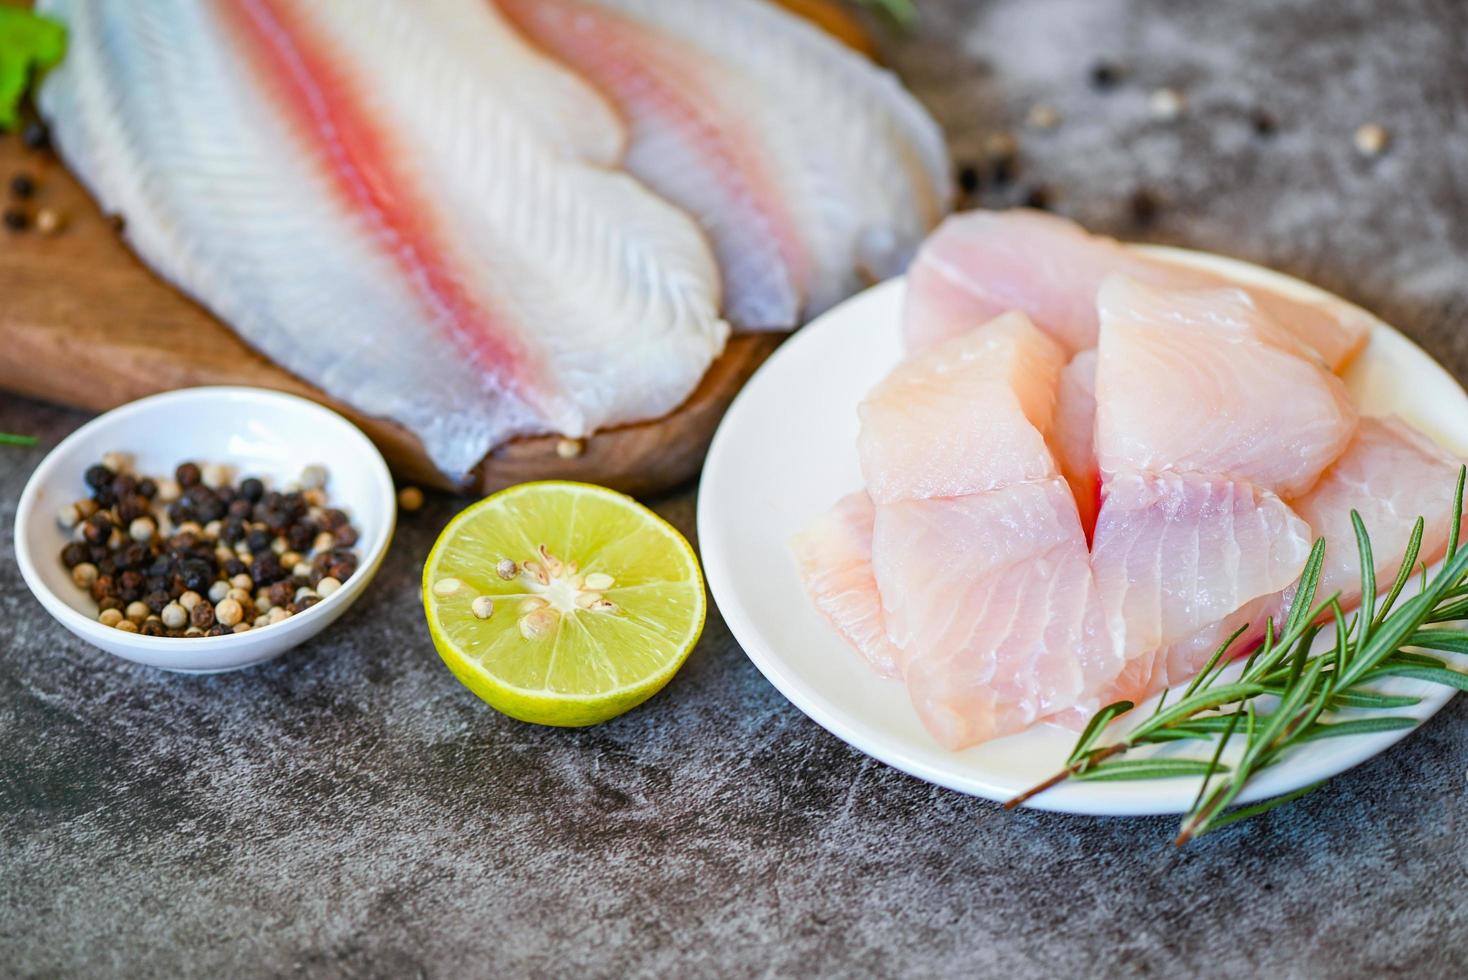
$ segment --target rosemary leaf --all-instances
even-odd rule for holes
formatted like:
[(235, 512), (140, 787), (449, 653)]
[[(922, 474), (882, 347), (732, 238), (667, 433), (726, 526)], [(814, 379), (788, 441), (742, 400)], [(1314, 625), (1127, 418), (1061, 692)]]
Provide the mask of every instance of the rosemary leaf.
[[(1084, 781), (1113, 781), (1155, 779), (1205, 775), (1211, 771), (1211, 763), (1188, 759), (1165, 759), (1153, 758), (1147, 759), (1110, 761), (1079, 774), (1074, 778)], [(1226, 771), (1228, 767), (1222, 765), (1221, 770)]]
[(0, 445), (8, 445), (22, 447), (32, 447), (36, 445), (39, 439), (36, 436), (5, 433), (0, 433)]
[(1317, 723), (1297, 739), (1300, 743), (1326, 738), (1408, 729), (1415, 727), (1419, 723), (1418, 719), (1401, 716), (1364, 718), (1335, 723)]

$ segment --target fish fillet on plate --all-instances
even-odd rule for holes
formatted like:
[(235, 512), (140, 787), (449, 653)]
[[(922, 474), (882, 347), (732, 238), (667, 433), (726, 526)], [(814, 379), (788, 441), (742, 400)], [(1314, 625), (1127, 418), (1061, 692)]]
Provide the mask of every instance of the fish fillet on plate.
[(107, 211), (123, 215), (129, 242), (155, 270), (197, 298), (272, 360), (364, 412), (394, 418), (419, 435), (434, 462), (449, 474), (464, 474), (495, 445), (518, 434), (551, 432), (580, 437), (604, 426), (661, 416), (686, 399), (726, 341), (717, 266), (696, 223), (631, 178), (601, 166), (619, 151), (621, 131), (607, 104), (584, 83), (531, 49), (493, 13), (465, 0), (434, 0), (429, 8), (387, 0), (151, 0), (145, 3), (45, 0), (40, 8), (68, 25), (69, 55), (42, 87), (40, 101), (62, 155)]
[[(908, 348), (918, 350), (1010, 310), (1022, 311), (1073, 353), (1096, 346), (1099, 323), (1096, 298), (1102, 284), (1109, 276), (1122, 275), (1146, 285), (1164, 289), (1202, 289), (1230, 285), (1217, 275), (1142, 255), (1109, 238), (1092, 235), (1071, 221), (1041, 212), (1022, 210), (1000, 212), (975, 210), (948, 218), (924, 243), (909, 271), (904, 330)], [(1291, 332), (1333, 370), (1342, 370), (1366, 343), (1370, 321), (1352, 310), (1301, 302), (1268, 289), (1251, 286), (1244, 290), (1260, 310)]]
[(922, 237), (950, 208), (951, 179), (944, 141), (936, 124), (895, 78), (806, 22), (762, 0), (498, 0), (501, 7), (535, 43), (579, 70), (613, 100), (632, 128), (626, 168), (664, 196), (697, 216), (713, 240), (725, 276), (727, 315), (739, 328), (788, 330), (871, 282), (902, 272)]
[(1286, 497), (1307, 491), (1327, 466), (1343, 452), (1355, 430), (1357, 414), (1340, 379), (1322, 369), (1295, 340), (1239, 289), (1160, 290), (1118, 276), (1105, 281), (1098, 294), (1101, 327), (1096, 374), (1096, 454), (1103, 480), (1115, 472), (1176, 470), (1246, 481)]
[(1327, 553), (1316, 595), (1322, 600), (1339, 591), (1347, 604), (1360, 600), (1360, 560), (1350, 513), (1357, 510), (1372, 541), (1376, 580), (1384, 589), (1396, 576), (1416, 519), (1422, 516), (1425, 525), (1418, 560), (1430, 565), (1444, 556), (1451, 531), (1455, 482), (1462, 462), (1401, 420), (1363, 418), (1351, 444), (1308, 494), (1290, 503), (1317, 536), (1327, 539)]
[[(871, 561), (889, 638), (897, 649), (914, 707), (934, 738), (957, 749), (1019, 730), (1040, 718), (1094, 697), (1121, 667), (1094, 598), (1085, 538), (1069, 486), (1059, 474), (1043, 437), (1053, 418), (1055, 390), (1064, 361), (1060, 347), (1015, 313), (942, 344), (900, 367), (863, 402), (859, 454), (876, 502)], [(941, 421), (950, 434), (932, 431)]]
[(891, 677), (900, 676), (900, 652), (888, 638), (871, 562), (875, 513), (870, 497), (861, 490), (841, 499), (830, 512), (792, 540), (803, 582), (814, 603), (842, 638), (862, 654), (879, 674)]

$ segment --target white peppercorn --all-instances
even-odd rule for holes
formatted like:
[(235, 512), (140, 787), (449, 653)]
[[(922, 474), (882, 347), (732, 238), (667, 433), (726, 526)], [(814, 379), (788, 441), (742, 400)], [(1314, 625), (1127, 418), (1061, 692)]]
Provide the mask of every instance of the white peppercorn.
[(240, 623), (243, 616), (243, 609), (239, 602), (230, 598), (226, 598), (215, 605), (215, 617), (217, 622), (223, 626), (232, 628)]
[(342, 583), (333, 577), (325, 576), (317, 583), (316, 592), (323, 599), (329, 596), (342, 587)]
[(208, 592), (208, 596), (211, 602), (218, 603), (226, 597), (230, 589), (230, 583), (221, 580), (211, 584)]
[(177, 601), (169, 603), (162, 611), (160, 616), (166, 628), (177, 629), (184, 627), (188, 621), (188, 610)]

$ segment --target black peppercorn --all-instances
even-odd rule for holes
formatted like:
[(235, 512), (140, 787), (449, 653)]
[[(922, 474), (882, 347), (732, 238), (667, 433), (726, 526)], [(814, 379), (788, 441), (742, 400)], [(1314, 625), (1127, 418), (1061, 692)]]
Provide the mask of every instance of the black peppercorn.
[(67, 544), (61, 552), (61, 559), (64, 566), (69, 569), (73, 568), (77, 565), (87, 561), (89, 556), (87, 547), (83, 543), (74, 541)]
[(214, 570), (208, 562), (198, 558), (190, 558), (181, 563), (180, 574), (186, 589), (202, 593), (207, 592), (215, 577)]
[(43, 150), (49, 146), (49, 134), (45, 125), (37, 119), (26, 124), (22, 132), (22, 140), (27, 147), (33, 150)]
[(165, 634), (165, 630), (160, 620), (150, 618), (145, 621), (140, 628), (140, 634), (148, 636), (161, 636)]
[(195, 515), (191, 506), (186, 500), (180, 499), (170, 504), (167, 512), (171, 521), (176, 525), (195, 520)]
[(115, 587), (114, 579), (109, 575), (103, 573), (95, 580), (90, 588), (90, 592), (93, 599), (100, 602), (102, 599), (113, 595)]
[(1093, 87), (1098, 90), (1107, 91), (1116, 87), (1122, 79), (1124, 72), (1120, 66), (1105, 61), (1094, 64), (1090, 72), (1090, 80)]
[(291, 550), (302, 553), (307, 552), (311, 547), (318, 532), (317, 526), (308, 521), (304, 521), (291, 526), (286, 533), (287, 542)]
[(193, 462), (183, 462), (176, 468), (175, 477), (177, 483), (183, 488), (188, 488), (199, 484), (202, 477), (201, 468)]
[(1037, 186), (1028, 191), (1024, 199), (1024, 206), (1040, 210), (1047, 210), (1053, 202), (1051, 193), (1045, 186)]
[(252, 505), (249, 501), (242, 499), (235, 499), (229, 504), (227, 512), (228, 516), (238, 519), (242, 521), (249, 519), (253, 509)]
[(225, 544), (233, 545), (245, 538), (246, 532), (244, 522), (238, 518), (229, 518), (223, 525), (220, 531), (220, 538)]
[(241, 574), (248, 574), (249, 568), (243, 561), (237, 558), (231, 558), (224, 563), (223, 568), (225, 575), (231, 578)]
[(238, 496), (246, 501), (253, 503), (259, 500), (264, 493), (263, 482), (256, 478), (250, 477), (240, 482), (238, 489)]
[(206, 600), (201, 600), (195, 604), (190, 612), (190, 621), (193, 626), (202, 629), (207, 629), (215, 624), (214, 607)]
[(157, 483), (152, 479), (146, 477), (138, 481), (137, 488), (137, 493), (143, 497), (150, 500), (156, 496), (157, 492)]
[(224, 635), (229, 631), (224, 627), (216, 623), (215, 625), (205, 630), (205, 636), (217, 636)]
[(83, 535), (88, 544), (99, 545), (106, 545), (114, 526), (111, 520), (105, 514), (97, 513), (88, 519), (83, 528)]
[(108, 467), (102, 464), (95, 464), (87, 468), (84, 474), (84, 482), (93, 489), (100, 489), (110, 485), (117, 475)]
[(296, 586), (288, 581), (282, 581), (271, 584), (267, 590), (267, 596), (272, 606), (287, 606), (293, 598)]
[(1146, 227), (1152, 225), (1157, 217), (1160, 206), (1160, 202), (1156, 195), (1145, 189), (1138, 189), (1132, 194), (1129, 204), (1133, 219), (1139, 226)]
[(99, 612), (105, 611), (109, 609), (116, 609), (121, 610), (124, 604), (122, 600), (115, 596), (107, 595), (97, 600)]
[(28, 199), (34, 196), (36, 188), (35, 181), (28, 173), (18, 173), (11, 177), (10, 186), (10, 192), (15, 198)]
[(356, 529), (349, 524), (339, 528), (334, 532), (335, 544), (340, 547), (348, 548), (356, 544), (358, 539), (358, 533)]
[(292, 614), (299, 614), (305, 611), (321, 601), (319, 596), (313, 595), (307, 595), (293, 602), (287, 607)]
[(339, 509), (331, 508), (324, 511), (321, 518), (322, 526), (329, 531), (334, 531), (337, 527), (345, 525), (349, 522), (346, 514)]
[(250, 531), (246, 538), (247, 546), (252, 553), (257, 554), (270, 550), (273, 539), (273, 535), (266, 530), (257, 528)]
[(172, 599), (166, 591), (154, 589), (148, 592), (145, 596), (143, 600), (148, 606), (151, 611), (156, 614), (161, 614), (162, 611), (169, 603)]
[(133, 570), (122, 571), (118, 579), (118, 596), (127, 602), (137, 601), (142, 598), (145, 581), (141, 573)]
[(980, 188), (981, 181), (979, 168), (970, 162), (960, 166), (958, 170), (958, 185), (961, 192), (964, 196), (970, 197), (977, 193)]
[(257, 556), (251, 568), (251, 574), (256, 586), (266, 586), (278, 581), (285, 576), (285, 572), (282, 568), (278, 558), (273, 552), (268, 550)]

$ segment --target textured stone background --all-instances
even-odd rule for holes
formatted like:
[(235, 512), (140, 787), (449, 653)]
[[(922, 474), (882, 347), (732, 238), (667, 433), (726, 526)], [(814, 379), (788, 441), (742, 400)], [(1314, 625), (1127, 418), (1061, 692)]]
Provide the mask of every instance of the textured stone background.
[[(540, 731), (488, 711), (441, 667), (420, 624), (416, 571), (438, 529), (464, 501), (440, 498), (404, 522), (389, 561), (363, 602), (323, 639), (265, 667), (213, 679), (182, 678), (124, 665), (75, 642), (47, 618), (19, 581), (11, 551), (11, 520), (22, 483), (45, 450), (84, 419), (77, 414), (0, 396), (0, 430), (40, 433), (41, 449), (0, 451), (0, 974), (93, 976), (305, 974), (331, 976), (593, 975), (1097, 975), (1462, 976), (1468, 968), (1467, 847), (1468, 699), (1460, 698), (1406, 742), (1297, 804), (1173, 854), (1166, 845), (1174, 822), (997, 813), (995, 806), (931, 787), (863, 758), (808, 721), (756, 674), (715, 614), (699, 649), (668, 690), (640, 710), (593, 731)], [(1064, 121), (1051, 132), (1020, 131), (1025, 159), (1017, 185), (984, 196), (998, 205), (1045, 184), (1061, 210), (1114, 233), (1210, 248), (1266, 262), (1320, 282), (1380, 312), (1468, 378), (1468, 213), (1468, 5), (1456, 0), (1189, 0), (917, 0), (928, 14), (919, 36), (888, 40), (888, 56), (949, 127), (957, 157), (973, 156), (989, 128), (1018, 127), (1032, 103), (1054, 104)], [(1373, 163), (1353, 154), (1350, 135), (1364, 121), (1391, 129), (1392, 151)], [(1163, 84), (1185, 91), (1189, 109), (1173, 124), (1150, 119), (1146, 93)], [(1128, 81), (1105, 95), (1088, 87), (1088, 68), (1101, 57), (1126, 65)], [(1151, 227), (1137, 227), (1127, 202), (1138, 187), (1165, 201)], [(696, 495), (691, 490), (658, 503), (662, 513), (691, 533)], [(1272, 138), (1254, 133), (1250, 115), (1262, 108), (1279, 122)]]

